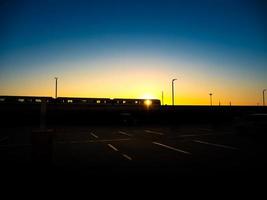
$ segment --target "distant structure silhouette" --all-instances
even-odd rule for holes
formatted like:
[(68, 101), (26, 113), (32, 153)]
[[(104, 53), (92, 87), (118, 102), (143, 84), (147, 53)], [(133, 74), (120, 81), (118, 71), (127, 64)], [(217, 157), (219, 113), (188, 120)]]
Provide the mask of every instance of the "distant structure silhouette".
[(162, 90), (162, 105), (164, 105), (164, 92)]
[(174, 107), (174, 81), (178, 80), (176, 79), (172, 79), (172, 104)]
[(263, 89), (263, 106), (265, 106), (265, 93), (266, 89)]
[(55, 77), (55, 98), (57, 98), (57, 83), (58, 77)]
[(210, 106), (212, 106), (212, 95), (214, 94), (210, 93), (209, 92), (210, 98)]

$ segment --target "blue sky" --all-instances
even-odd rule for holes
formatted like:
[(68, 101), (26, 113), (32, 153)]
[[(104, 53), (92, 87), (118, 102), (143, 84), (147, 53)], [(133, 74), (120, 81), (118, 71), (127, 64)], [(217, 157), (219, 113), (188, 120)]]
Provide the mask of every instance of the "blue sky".
[[(49, 79), (55, 74), (67, 78), (66, 71), (70, 74), (85, 70), (85, 65), (90, 74), (101, 68), (111, 71), (118, 60), (127, 58), (128, 62), (139, 63), (147, 59), (152, 63), (159, 58), (166, 65), (161, 65), (160, 70), (166, 70), (171, 75), (182, 74), (204, 80), (207, 85), (206, 90), (214, 90), (218, 93), (231, 96), (231, 92), (225, 93), (224, 82), (230, 82), (234, 84), (232, 93), (240, 92), (240, 97), (235, 97), (237, 102), (243, 98), (250, 98), (247, 102), (240, 101), (241, 104), (256, 104), (259, 100), (258, 92), (267, 86), (266, 76), (267, 72), (267, 20), (266, 12), (267, 2), (258, 0), (254, 1), (239, 0), (187, 1), (170, 0), (154, 1), (139, 0), (131, 1), (79, 1), (62, 0), (24, 1), (11, 1), (1, 0), (0, 8), (0, 94), (51, 95), (48, 88), (39, 91), (33, 90), (30, 85), (38, 83), (38, 76)], [(126, 62), (119, 68), (124, 69), (136, 68)], [(24, 84), (30, 86), (22, 88), (15, 88), (15, 84)], [(197, 100), (192, 101), (184, 102), (184, 104), (195, 104)], [(66, 91), (65, 95), (72, 95), (75, 93)], [(123, 91), (114, 93), (123, 96)], [(98, 64), (104, 60), (107, 65)], [(101, 96), (110, 95), (101, 92)], [(116, 59), (115, 63), (107, 64)], [(218, 89), (212, 86), (218, 84)], [(194, 90), (189, 96), (194, 96)], [(86, 65), (80, 63), (89, 63), (91, 64)], [(248, 96), (252, 91), (256, 92)], [(209, 78), (210, 82), (206, 83)]]

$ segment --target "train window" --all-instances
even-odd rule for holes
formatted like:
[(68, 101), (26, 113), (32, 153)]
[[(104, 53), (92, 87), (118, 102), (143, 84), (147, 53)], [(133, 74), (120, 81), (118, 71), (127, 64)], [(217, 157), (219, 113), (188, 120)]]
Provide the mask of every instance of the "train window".
[(40, 103), (42, 102), (41, 99), (35, 99), (35, 102)]
[(126, 102), (127, 101), (123, 100), (123, 104), (126, 104)]
[(138, 104), (140, 102), (138, 101), (136, 99), (135, 104)]
[(73, 100), (67, 100), (67, 103), (73, 103)]
[(119, 102), (121, 101), (117, 100), (117, 104), (121, 103)]
[(106, 104), (106, 100), (104, 100), (105, 105)]
[(97, 100), (96, 103), (99, 104), (102, 102), (99, 100)]
[(82, 100), (82, 103), (87, 103), (87, 100)]
[(0, 102), (4, 102), (5, 100), (5, 98), (0, 98)]
[(18, 102), (24, 102), (24, 99), (20, 99), (22, 98), (18, 99)]

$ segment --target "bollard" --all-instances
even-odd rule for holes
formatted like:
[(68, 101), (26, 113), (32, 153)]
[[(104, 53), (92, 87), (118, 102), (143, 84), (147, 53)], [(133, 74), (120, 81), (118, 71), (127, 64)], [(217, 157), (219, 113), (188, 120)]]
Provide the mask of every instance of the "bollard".
[(41, 167), (42, 166), (49, 166), (52, 164), (53, 150), (53, 131), (51, 130), (36, 130), (32, 131), (32, 138), (31, 136), (32, 143), (32, 159), (34, 164)]
[(46, 103), (45, 99), (42, 99), (40, 110), (40, 129), (38, 130), (33, 130), (32, 133), (31, 137), (32, 147), (32, 159), (34, 164), (41, 167), (46, 166), (48, 166), (52, 164), (53, 144), (53, 137), (52, 130), (46, 129)]
[(40, 114), (40, 128), (41, 130), (45, 130), (46, 126), (46, 103), (44, 98), (41, 103)]

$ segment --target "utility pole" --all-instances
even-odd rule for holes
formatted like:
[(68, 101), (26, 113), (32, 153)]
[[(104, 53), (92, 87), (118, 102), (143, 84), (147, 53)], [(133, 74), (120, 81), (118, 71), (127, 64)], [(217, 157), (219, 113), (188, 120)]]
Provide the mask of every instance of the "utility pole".
[(57, 98), (57, 83), (58, 77), (55, 77), (55, 98)]
[(172, 79), (172, 104), (174, 107), (174, 81), (178, 80), (176, 79)]
[(162, 90), (162, 105), (164, 105), (164, 94)]
[(265, 106), (265, 93), (266, 89), (263, 89), (263, 106)]
[(210, 98), (210, 106), (212, 106), (212, 95), (214, 94), (210, 93), (209, 92)]

